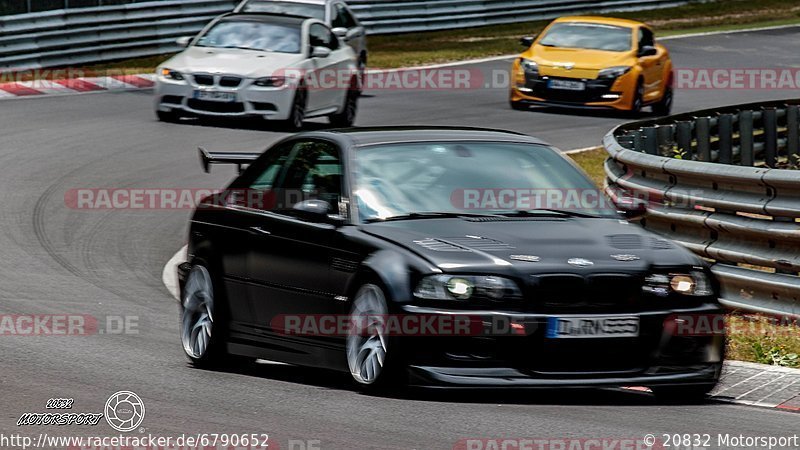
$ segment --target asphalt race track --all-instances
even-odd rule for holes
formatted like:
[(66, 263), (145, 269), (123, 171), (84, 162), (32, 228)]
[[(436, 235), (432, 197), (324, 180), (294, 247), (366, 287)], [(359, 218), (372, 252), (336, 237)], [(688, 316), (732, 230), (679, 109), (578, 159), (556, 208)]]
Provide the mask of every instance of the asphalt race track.
[[(190, 210), (78, 210), (65, 207), (65, 193), (74, 188), (219, 188), (232, 177), (232, 168), (215, 168), (209, 176), (201, 172), (195, 147), (234, 151), (261, 150), (282, 135), (253, 124), (164, 124), (154, 120), (151, 92), (142, 91), (0, 101), (0, 310), (6, 314), (86, 314), (103, 319), (108, 316), (136, 316), (138, 334), (75, 336), (0, 336), (0, 432), (63, 435), (103, 435), (116, 433), (103, 422), (96, 427), (16, 427), (16, 421), (23, 412), (43, 412), (46, 400), (53, 397), (74, 397), (74, 411), (100, 412), (108, 396), (121, 389), (138, 393), (147, 405), (141, 432), (172, 437), (185, 433), (269, 433), (277, 448), (289, 448), (288, 439), (319, 440), (322, 448), (450, 448), (464, 438), (640, 438), (649, 433), (728, 433), (755, 436), (779, 436), (797, 430), (798, 414), (719, 403), (670, 406), (656, 404), (646, 393), (612, 391), (509, 392), (501, 393), (416, 391), (391, 398), (365, 396), (352, 390), (347, 376), (303, 370), (291, 366), (262, 364), (244, 373), (195, 370), (188, 365), (179, 344), (177, 305), (161, 282), (164, 263), (184, 244)], [(505, 89), (463, 92), (375, 91), (361, 101), (358, 125), (436, 124), (499, 127), (538, 135), (564, 150), (597, 145), (605, 132), (627, 118), (606, 113), (541, 110), (519, 112), (509, 109)], [(668, 40), (676, 68), (707, 67), (777, 68), (796, 67), (800, 30), (792, 29)], [(676, 91), (677, 112), (727, 104), (795, 96), (792, 91), (740, 90)], [(502, 61), (478, 64), (479, 69), (508, 68)]]

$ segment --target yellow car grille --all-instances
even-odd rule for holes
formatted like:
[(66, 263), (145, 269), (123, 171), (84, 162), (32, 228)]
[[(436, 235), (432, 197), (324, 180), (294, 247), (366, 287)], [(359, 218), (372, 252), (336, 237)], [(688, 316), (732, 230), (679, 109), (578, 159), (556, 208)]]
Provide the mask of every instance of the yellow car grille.
[(588, 79), (596, 79), (599, 71), (595, 69), (587, 69), (577, 68), (567, 69), (562, 66), (553, 66), (539, 65), (539, 72), (541, 76), (549, 76), (569, 78)]

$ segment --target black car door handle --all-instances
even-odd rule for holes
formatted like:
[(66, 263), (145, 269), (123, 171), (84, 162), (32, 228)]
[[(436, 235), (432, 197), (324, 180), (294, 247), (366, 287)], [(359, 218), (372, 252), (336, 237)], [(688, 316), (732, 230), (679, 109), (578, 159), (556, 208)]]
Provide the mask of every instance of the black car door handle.
[(257, 226), (252, 226), (254, 227), (250, 227), (251, 232), (258, 234), (267, 235), (271, 235), (271, 232), (262, 228)]

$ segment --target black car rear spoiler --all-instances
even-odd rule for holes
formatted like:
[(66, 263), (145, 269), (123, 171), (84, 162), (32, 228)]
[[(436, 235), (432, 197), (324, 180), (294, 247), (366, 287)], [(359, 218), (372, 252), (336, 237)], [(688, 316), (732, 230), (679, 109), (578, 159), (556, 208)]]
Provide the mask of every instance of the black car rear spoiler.
[(243, 171), (243, 166), (250, 164), (260, 156), (260, 153), (234, 152), (210, 152), (201, 147), (198, 147), (202, 168), (206, 173), (210, 173), (210, 166), (216, 164), (231, 164), (236, 165), (239, 173)]

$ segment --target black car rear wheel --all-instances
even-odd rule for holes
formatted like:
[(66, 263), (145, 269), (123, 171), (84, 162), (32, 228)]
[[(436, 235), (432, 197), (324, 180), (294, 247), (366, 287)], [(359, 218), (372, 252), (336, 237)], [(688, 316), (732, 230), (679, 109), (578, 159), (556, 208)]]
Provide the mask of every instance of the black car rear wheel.
[(216, 278), (204, 262), (196, 262), (188, 274), (181, 295), (181, 342), (185, 353), (194, 366), (200, 368), (219, 368), (245, 365), (254, 362), (253, 358), (231, 355), (226, 350), (226, 340), (228, 329), (227, 311), (225, 307), (224, 296), (217, 287)]

